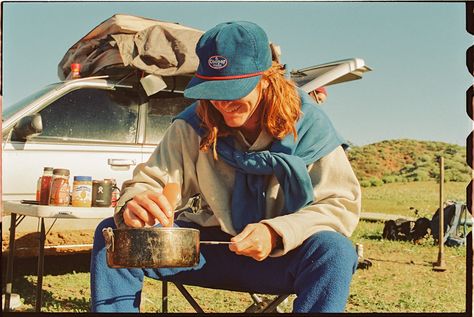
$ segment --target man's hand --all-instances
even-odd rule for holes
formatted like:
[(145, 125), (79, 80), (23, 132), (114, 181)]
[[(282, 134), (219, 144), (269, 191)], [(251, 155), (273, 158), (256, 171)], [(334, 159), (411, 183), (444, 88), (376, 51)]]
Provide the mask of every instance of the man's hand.
[(251, 257), (258, 261), (261, 261), (268, 257), (272, 250), (275, 248), (280, 237), (270, 226), (260, 223), (247, 225), (241, 233), (233, 237), (230, 241), (234, 243), (229, 245), (229, 249), (237, 254)]
[(319, 104), (320, 104), (324, 103), (327, 98), (327, 95), (323, 92), (317, 90), (319, 89), (317, 89), (310, 92), (309, 93), (310, 96)]
[(125, 207), (123, 215), (125, 224), (131, 227), (139, 228), (147, 226), (152, 226), (156, 224), (156, 220), (164, 226), (171, 224), (170, 219), (173, 215), (173, 209), (167, 198), (161, 193), (151, 190), (135, 195), (132, 200), (128, 201)]

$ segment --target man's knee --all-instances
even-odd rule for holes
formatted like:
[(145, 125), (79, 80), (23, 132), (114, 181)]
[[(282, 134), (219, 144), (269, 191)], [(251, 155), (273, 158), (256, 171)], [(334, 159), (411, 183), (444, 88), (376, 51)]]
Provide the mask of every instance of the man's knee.
[(321, 231), (308, 238), (303, 245), (305, 249), (305, 257), (311, 258), (313, 263), (320, 262), (327, 263), (326, 265), (343, 270), (351, 269), (354, 273), (357, 262), (357, 254), (351, 241), (346, 237), (339, 233), (331, 231)]

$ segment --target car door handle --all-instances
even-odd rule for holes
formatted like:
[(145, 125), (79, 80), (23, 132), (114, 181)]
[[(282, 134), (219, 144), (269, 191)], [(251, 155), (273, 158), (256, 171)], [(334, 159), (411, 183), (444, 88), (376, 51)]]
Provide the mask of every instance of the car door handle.
[(112, 166), (127, 166), (136, 165), (136, 161), (135, 160), (127, 159), (108, 159), (108, 164)]

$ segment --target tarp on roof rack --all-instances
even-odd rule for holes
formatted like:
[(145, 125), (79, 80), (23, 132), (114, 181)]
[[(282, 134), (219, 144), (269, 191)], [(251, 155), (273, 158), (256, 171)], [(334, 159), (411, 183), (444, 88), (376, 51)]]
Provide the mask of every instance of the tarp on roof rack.
[(203, 31), (173, 23), (124, 14), (116, 14), (94, 28), (68, 50), (58, 65), (58, 75), (61, 80), (70, 79), (70, 64), (75, 63), (81, 64), (81, 77), (104, 74), (106, 70), (111, 68), (124, 70), (137, 69), (149, 74), (161, 76), (170, 76), (192, 74), (196, 71), (199, 62), (195, 51), (195, 47)]

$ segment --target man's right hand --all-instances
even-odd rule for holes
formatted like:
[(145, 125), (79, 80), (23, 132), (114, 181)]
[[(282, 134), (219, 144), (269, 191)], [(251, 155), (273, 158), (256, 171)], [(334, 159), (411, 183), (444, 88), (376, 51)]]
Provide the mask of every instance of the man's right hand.
[(174, 216), (173, 208), (172, 207), (166, 196), (161, 193), (151, 190), (135, 195), (132, 200), (128, 201), (123, 212), (123, 216), (125, 224), (131, 227), (139, 228), (149, 226), (153, 226), (159, 222), (164, 226), (167, 226), (171, 224), (169, 219)]

